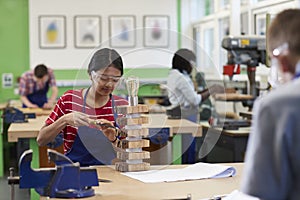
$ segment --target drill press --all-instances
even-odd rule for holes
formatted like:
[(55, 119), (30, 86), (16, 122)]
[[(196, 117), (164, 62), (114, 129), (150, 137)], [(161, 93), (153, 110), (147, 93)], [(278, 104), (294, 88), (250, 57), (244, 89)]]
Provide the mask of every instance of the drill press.
[(222, 43), (222, 47), (228, 51), (227, 58), (227, 63), (224, 67), (224, 71), (223, 74), (228, 75), (231, 79), (234, 74), (240, 74), (240, 65), (247, 65), (247, 73), (250, 87), (249, 90), (249, 94), (253, 96), (254, 98), (258, 96), (256, 88), (255, 77), (256, 71), (256, 67), (259, 66), (259, 63), (266, 64), (266, 42), (264, 36), (248, 36), (245, 35), (241, 36), (227, 36), (223, 38)]
[[(222, 47), (227, 50), (227, 62), (224, 67), (223, 74), (229, 76), (230, 80), (232, 80), (232, 77), (236, 74), (240, 74), (240, 65), (247, 65), (247, 74), (249, 82), (248, 95), (234, 94), (226, 94), (224, 99), (220, 98), (218, 100), (234, 101), (238, 101), (242, 102), (243, 106), (246, 106), (252, 109), (254, 100), (258, 95), (255, 78), (256, 70), (260, 63), (265, 65), (266, 61), (266, 44), (265, 37), (261, 36), (248, 36), (245, 35), (241, 36), (227, 36), (223, 38), (222, 43)], [(220, 125), (225, 129), (237, 129), (240, 127), (245, 127), (250, 126), (251, 122), (249, 120), (229, 119), (217, 119), (217, 126)], [(224, 95), (221, 94), (221, 97), (224, 97)]]

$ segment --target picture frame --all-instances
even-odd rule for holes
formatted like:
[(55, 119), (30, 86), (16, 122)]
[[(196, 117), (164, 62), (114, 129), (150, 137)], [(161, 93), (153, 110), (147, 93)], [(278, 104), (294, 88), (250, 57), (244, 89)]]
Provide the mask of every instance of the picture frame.
[(147, 47), (168, 47), (169, 45), (169, 31), (170, 27), (169, 16), (165, 15), (147, 15), (149, 16), (144, 16), (143, 20), (144, 36), (144, 46)]
[(42, 49), (63, 48), (67, 47), (66, 46), (66, 17), (62, 15), (42, 15), (38, 17), (39, 24), (38, 22), (39, 32), (39, 47)]
[(99, 47), (101, 44), (101, 17), (96, 15), (80, 15), (74, 17), (74, 44), (75, 48), (92, 48)]
[(131, 15), (116, 15), (112, 16), (109, 16), (109, 34), (110, 40), (109, 38), (110, 46), (113, 47), (122, 48), (135, 47), (136, 43), (136, 31), (135, 29), (136, 25), (136, 21), (135, 16)]

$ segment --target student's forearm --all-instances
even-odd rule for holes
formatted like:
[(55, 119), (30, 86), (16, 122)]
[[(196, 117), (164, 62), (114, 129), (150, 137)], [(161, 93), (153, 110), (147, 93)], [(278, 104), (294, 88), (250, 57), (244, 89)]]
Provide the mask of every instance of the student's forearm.
[(26, 96), (21, 96), (20, 98), (23, 104), (27, 106), (28, 107), (32, 107), (33, 105), (28, 99)]
[(206, 89), (198, 93), (201, 94), (202, 100), (201, 99), (202, 102), (207, 99), (208, 99), (208, 98), (210, 95), (210, 93), (208, 89)]
[(39, 146), (44, 146), (48, 144), (48, 143), (53, 141), (55, 138), (67, 124), (67, 123), (64, 119), (64, 117), (62, 117), (60, 118), (52, 124), (47, 126), (45, 124), (44, 128), (43, 126), (39, 132), (37, 139), (37, 142)]
[(58, 89), (55, 85), (55, 87), (52, 87), (52, 93), (50, 98), (49, 101), (55, 103), (56, 101), (56, 99), (58, 95)]

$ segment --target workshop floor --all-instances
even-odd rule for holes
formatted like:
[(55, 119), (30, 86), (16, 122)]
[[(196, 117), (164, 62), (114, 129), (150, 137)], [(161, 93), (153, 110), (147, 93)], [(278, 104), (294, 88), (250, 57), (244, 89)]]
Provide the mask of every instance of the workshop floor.
[[(7, 176), (5, 176), (0, 178), (0, 200), (11, 200), (11, 186), (9, 186), (7, 180)], [(14, 193), (15, 196), (14, 200), (30, 200), (29, 189), (19, 189), (19, 187), (20, 186), (16, 185), (14, 187), (15, 192)]]

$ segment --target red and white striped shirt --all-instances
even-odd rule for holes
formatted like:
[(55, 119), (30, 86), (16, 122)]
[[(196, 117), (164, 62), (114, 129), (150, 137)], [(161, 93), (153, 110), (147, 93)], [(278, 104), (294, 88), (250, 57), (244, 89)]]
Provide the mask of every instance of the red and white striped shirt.
[[(83, 112), (84, 99), (82, 95), (82, 90), (70, 90), (64, 93), (59, 99), (56, 105), (46, 121), (46, 123), (48, 126), (64, 115), (75, 111), (79, 112)], [(97, 108), (93, 108), (87, 105), (85, 107), (85, 113), (89, 115), (92, 119), (106, 119), (114, 123), (114, 115), (112, 111), (112, 103), (111, 98), (104, 106)], [(77, 134), (77, 127), (72, 126), (68, 125), (61, 131), (64, 136), (64, 151), (65, 153), (70, 150), (73, 144)], [(122, 105), (128, 105), (128, 102), (124, 99), (115, 95), (113, 95), (115, 106)]]

